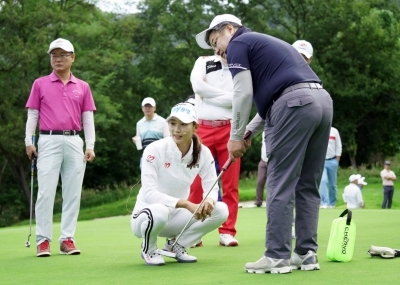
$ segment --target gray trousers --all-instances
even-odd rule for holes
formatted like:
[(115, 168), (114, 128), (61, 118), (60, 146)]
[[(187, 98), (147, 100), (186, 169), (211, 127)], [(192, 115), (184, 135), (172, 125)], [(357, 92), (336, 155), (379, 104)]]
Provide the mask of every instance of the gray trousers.
[(316, 89), (302, 88), (287, 93), (281, 96), (267, 112), (265, 127), (265, 138), (267, 155), (269, 158), (267, 180), (267, 216), (266, 247), (265, 256), (277, 259), (290, 259), (292, 249), (291, 232), (294, 202), (296, 205), (295, 211), (296, 245), (294, 251), (298, 254), (305, 254), (310, 250), (317, 252), (317, 233), (320, 199), (318, 188), (321, 179), (332, 121), (333, 111), (332, 99), (327, 91), (323, 89)]

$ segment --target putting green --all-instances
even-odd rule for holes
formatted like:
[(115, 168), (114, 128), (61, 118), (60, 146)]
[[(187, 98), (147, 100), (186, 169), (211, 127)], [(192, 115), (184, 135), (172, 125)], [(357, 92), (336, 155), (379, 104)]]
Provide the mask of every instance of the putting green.
[[(282, 284), (394, 284), (398, 282), (400, 263), (400, 258), (392, 259), (371, 258), (366, 252), (371, 245), (400, 248), (400, 210), (355, 210), (353, 215), (357, 226), (357, 236), (353, 259), (350, 263), (329, 262), (326, 256), (326, 250), (331, 222), (343, 211), (339, 209), (328, 209), (320, 210), (319, 234), (318, 238), (320, 246), (318, 253), (321, 270), (312, 272), (296, 271), (287, 275), (255, 274), (246, 274), (243, 267), (246, 262), (258, 260), (262, 256), (264, 249), (265, 223), (265, 208), (245, 208), (239, 210), (236, 236), (240, 243), (238, 247), (229, 248), (218, 246), (218, 233), (214, 231), (203, 238), (203, 247), (188, 250), (190, 254), (198, 257), (198, 262), (191, 264), (181, 264), (170, 258), (165, 258), (167, 265), (159, 267), (146, 266), (140, 256), (140, 241), (131, 232), (128, 216), (123, 216), (79, 222), (76, 234), (77, 245), (83, 253), (78, 256), (66, 256), (58, 254), (59, 224), (55, 224), (53, 229), (52, 256), (48, 258), (37, 258), (33, 235), (30, 249), (24, 246), (29, 230), (29, 226), (12, 227), (0, 229), (1, 252), (0, 261), (0, 284), (131, 284), (274, 284), (278, 282)], [(163, 246), (165, 240), (159, 239), (159, 248)]]

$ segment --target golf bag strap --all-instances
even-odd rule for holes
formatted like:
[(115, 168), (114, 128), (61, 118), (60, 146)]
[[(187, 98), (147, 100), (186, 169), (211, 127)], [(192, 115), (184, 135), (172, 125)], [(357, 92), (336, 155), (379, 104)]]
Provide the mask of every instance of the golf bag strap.
[(347, 209), (343, 211), (340, 215), (340, 217), (344, 217), (347, 213), (347, 219), (346, 224), (349, 225), (350, 225), (352, 217), (352, 211)]

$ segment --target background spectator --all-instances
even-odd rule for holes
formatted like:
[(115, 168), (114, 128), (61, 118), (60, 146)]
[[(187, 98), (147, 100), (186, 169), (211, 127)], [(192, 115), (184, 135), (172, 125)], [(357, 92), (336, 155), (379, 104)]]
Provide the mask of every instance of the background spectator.
[(383, 196), (382, 209), (386, 208), (391, 209), (392, 201), (394, 190), (394, 181), (396, 180), (396, 176), (394, 172), (390, 170), (391, 162), (389, 161), (385, 161), (384, 165), (384, 169), (382, 170), (380, 174), (383, 182)]
[(364, 202), (362, 196), (362, 194), (358, 186), (359, 182), (359, 178), (361, 181), (361, 175), (357, 174), (354, 174), (349, 177), (349, 180), (350, 184), (344, 188), (343, 199), (346, 204), (348, 209), (364, 208)]

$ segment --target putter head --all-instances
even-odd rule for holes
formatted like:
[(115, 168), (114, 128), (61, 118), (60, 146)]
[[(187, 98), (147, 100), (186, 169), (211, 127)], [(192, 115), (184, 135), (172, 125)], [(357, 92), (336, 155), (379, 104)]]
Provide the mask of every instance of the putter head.
[(379, 256), (383, 258), (394, 258), (396, 255), (396, 250), (392, 249), (393, 248), (375, 246), (371, 245), (370, 250), (369, 248), (368, 253), (372, 256), (370, 257)]
[(159, 250), (159, 253), (164, 256), (172, 258), (176, 258), (176, 253), (165, 250)]
[(30, 242), (28, 241), (26, 241), (25, 244), (26, 247), (30, 247)]

